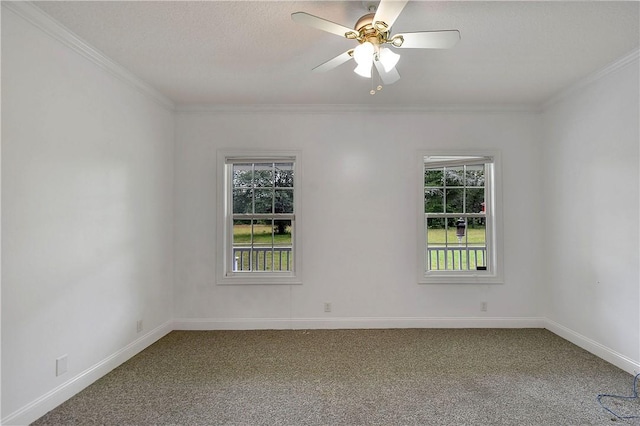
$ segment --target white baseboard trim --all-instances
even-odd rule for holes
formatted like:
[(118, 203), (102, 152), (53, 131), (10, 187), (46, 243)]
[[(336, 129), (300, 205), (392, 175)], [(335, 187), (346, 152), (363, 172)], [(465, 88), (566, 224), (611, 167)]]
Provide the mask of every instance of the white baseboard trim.
[(1, 420), (0, 425), (28, 425), (81, 391), (88, 386), (172, 331), (172, 322), (168, 321), (134, 341), (120, 350), (72, 378)]
[(555, 334), (589, 352), (633, 375), (640, 370), (640, 363), (636, 362), (629, 358), (593, 340), (549, 319), (545, 319), (545, 328)]
[(387, 318), (373, 317), (353, 317), (339, 318), (227, 318), (174, 319), (173, 330), (238, 330), (287, 329), (372, 329), (395, 328), (544, 328), (545, 324), (544, 318), (532, 317), (496, 318), (486, 317), (391, 317)]

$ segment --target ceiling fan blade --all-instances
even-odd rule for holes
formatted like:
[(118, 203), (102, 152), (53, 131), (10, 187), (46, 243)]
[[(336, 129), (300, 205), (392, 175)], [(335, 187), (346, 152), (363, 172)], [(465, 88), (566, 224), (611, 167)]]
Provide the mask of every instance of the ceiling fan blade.
[[(458, 30), (445, 30), (441, 31), (430, 31), (407, 33), (397, 34), (392, 37), (392, 45), (399, 48), (425, 48), (444, 49), (453, 47), (461, 38)], [(398, 45), (393, 40), (403, 39), (402, 44)]]
[(381, 0), (374, 17), (373, 22), (384, 22), (390, 29), (408, 2), (408, 0)]
[(387, 72), (379, 61), (374, 61), (377, 70), (382, 80), (385, 85), (389, 85), (394, 83), (400, 79), (400, 75), (394, 66), (391, 70)]
[(304, 12), (296, 12), (291, 14), (292, 20), (298, 23), (306, 25), (331, 33), (338, 35), (345, 38), (347, 33), (351, 33), (358, 34), (352, 29), (344, 26)]
[(312, 69), (312, 71), (317, 72), (325, 72), (330, 70), (346, 62), (353, 57), (351, 55), (351, 49), (335, 57)]

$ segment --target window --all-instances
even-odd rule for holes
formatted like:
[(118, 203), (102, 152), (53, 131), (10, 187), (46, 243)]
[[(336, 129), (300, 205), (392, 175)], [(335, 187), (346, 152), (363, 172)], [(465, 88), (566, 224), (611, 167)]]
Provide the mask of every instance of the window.
[(298, 232), (296, 220), (297, 200), (296, 188), (299, 180), (296, 171), (296, 155), (266, 156), (242, 156), (222, 154), (218, 164), (223, 170), (221, 194), (223, 207), (221, 213), (224, 222), (221, 227), (222, 242), (220, 246), (219, 267), (222, 272), (218, 281), (224, 284), (285, 284), (298, 283), (299, 250), (295, 244)]
[(421, 194), (423, 198), (421, 217), (422, 239), (420, 245), (422, 283), (482, 283), (501, 282), (501, 266), (499, 261), (498, 228), (499, 196), (498, 162), (496, 153), (489, 155), (424, 155)]

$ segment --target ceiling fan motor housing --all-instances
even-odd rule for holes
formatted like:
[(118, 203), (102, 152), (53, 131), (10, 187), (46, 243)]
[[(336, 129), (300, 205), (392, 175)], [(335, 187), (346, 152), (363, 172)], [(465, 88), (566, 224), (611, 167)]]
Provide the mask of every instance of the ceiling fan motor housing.
[(361, 43), (370, 42), (376, 46), (386, 43), (388, 39), (389, 27), (383, 22), (374, 22), (375, 13), (370, 13), (361, 17), (356, 23), (354, 27), (358, 34), (355, 38)]

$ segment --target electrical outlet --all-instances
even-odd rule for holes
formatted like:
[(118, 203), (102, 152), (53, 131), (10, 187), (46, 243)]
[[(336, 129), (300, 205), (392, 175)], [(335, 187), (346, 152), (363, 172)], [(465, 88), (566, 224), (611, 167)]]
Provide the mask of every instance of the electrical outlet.
[(64, 355), (56, 359), (56, 376), (59, 376), (67, 372), (68, 366), (68, 355)]
[(143, 330), (143, 320), (141, 319), (137, 321), (136, 328), (138, 333), (142, 332)]
[(329, 302), (325, 302), (324, 305), (324, 312), (331, 312), (332, 308), (331, 303)]
[(481, 302), (481, 306), (480, 309), (482, 312), (486, 312), (488, 308), (488, 306), (487, 302)]

